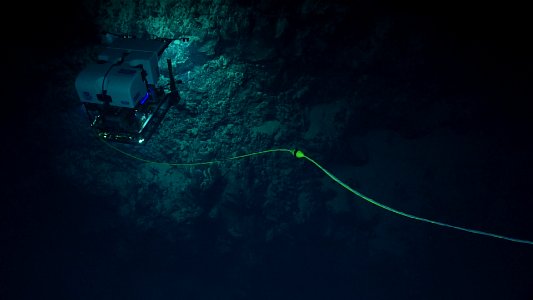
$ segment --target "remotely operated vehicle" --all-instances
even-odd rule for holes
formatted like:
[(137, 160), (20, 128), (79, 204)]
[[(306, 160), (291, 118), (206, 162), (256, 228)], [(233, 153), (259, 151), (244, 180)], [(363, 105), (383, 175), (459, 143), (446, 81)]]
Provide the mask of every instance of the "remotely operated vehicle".
[(99, 137), (108, 141), (133, 144), (141, 144), (147, 141), (154, 133), (170, 107), (177, 104), (180, 99), (173, 74), (171, 61), (167, 58), (167, 65), (170, 81), (167, 87), (156, 86), (160, 75), (159, 64), (159, 59), (172, 40), (160, 39), (140, 39), (125, 37), (114, 37), (110, 43), (106, 44), (98, 54), (95, 62), (88, 65), (78, 74), (75, 83), (77, 93), (87, 113), (90, 125), (96, 132)]

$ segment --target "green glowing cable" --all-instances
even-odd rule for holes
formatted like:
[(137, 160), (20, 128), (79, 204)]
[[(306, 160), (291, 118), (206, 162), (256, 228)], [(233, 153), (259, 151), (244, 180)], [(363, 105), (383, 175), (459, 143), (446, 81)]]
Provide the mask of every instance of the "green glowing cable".
[(533, 241), (513, 238), (477, 230), (452, 225), (420, 217), (403, 212), (380, 203), (360, 193), (343, 182), (311, 158), (305, 155), (301, 150), (293, 149), (273, 149), (257, 152), (236, 156), (220, 160), (215, 160), (203, 162), (189, 163), (174, 163), (158, 162), (140, 158), (124, 151), (104, 141), (104, 143), (113, 149), (129, 157), (143, 162), (159, 164), (164, 164), (172, 166), (196, 166), (207, 165), (254, 156), (275, 152), (290, 152), (294, 157), (306, 159), (323, 172), (330, 178), (344, 188), (362, 199), (372, 204), (388, 211), (399, 215), (408, 218), (432, 224), (475, 234), (501, 239), (513, 242), (533, 245)]
[(146, 159), (138, 157), (122, 150), (107, 142), (101, 138), (99, 139), (109, 147), (133, 159), (148, 163), (158, 164), (162, 164), (170, 166), (195, 166), (210, 165), (224, 162), (225, 161), (235, 160), (248, 157), (260, 155), (273, 152), (284, 152), (289, 151), (292, 155), (293, 151), (286, 149), (273, 149), (257, 152), (231, 157), (225, 159), (208, 161), (200, 162), (180, 163), (176, 163), (160, 162)]
[(399, 215), (404, 217), (437, 225), (454, 229), (476, 234), (481, 235), (497, 238), (514, 242), (528, 244), (533, 245), (533, 241), (526, 240), (513, 238), (504, 236), (481, 231), (452, 225), (428, 219), (412, 215), (395, 209), (380, 203), (364, 195), (347, 185), (312, 159), (304, 154), (304, 153), (296, 149), (295, 157), (300, 158), (304, 158), (309, 161), (317, 167), (333, 180), (340, 185), (352, 193), (366, 201), (381, 208)]

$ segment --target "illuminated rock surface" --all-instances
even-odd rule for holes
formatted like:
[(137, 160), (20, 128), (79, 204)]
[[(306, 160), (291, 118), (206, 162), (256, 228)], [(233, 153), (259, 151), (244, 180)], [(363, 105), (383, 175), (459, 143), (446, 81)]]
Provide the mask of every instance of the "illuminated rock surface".
[[(163, 55), (161, 85), (169, 82), (165, 59), (171, 58), (182, 102), (170, 110), (154, 137), (142, 146), (117, 145), (121, 149), (144, 159), (170, 163), (211, 161), (274, 148), (299, 148), (353, 188), (396, 209), (440, 221), (524, 239), (532, 239), (530, 180), (533, 176), (530, 112), (525, 104), (531, 99), (531, 48), (525, 41), (525, 21), (518, 16), (504, 23), (463, 9), (464, 14), (436, 12), (420, 6), (316, 1), (219, 1), (94, 1), (62, 8), (44, 3), (25, 19), (34, 20), (36, 31), (12, 31), (8, 36), (8, 92), (2, 122), (5, 132), (2, 201), (3, 272), (10, 275), (0, 285), (0, 298), (7, 299), (432, 299), (526, 299), (533, 296), (529, 273), (533, 266), (533, 247), (453, 231), (405, 219), (369, 204), (341, 188), (313, 166), (286, 153), (273, 153), (205, 166), (180, 167), (140, 162), (115, 151), (94, 137), (73, 86), (77, 73), (92, 61), (103, 32), (146, 38), (176, 38)], [(507, 11), (497, 11), (503, 21)]]

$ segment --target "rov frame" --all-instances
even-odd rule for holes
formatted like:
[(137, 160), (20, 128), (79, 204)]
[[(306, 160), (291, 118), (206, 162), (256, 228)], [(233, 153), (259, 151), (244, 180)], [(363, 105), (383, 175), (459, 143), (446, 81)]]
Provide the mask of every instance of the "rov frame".
[(169, 92), (165, 92), (165, 88), (156, 85), (159, 74), (158, 62), (162, 52), (170, 45), (171, 40), (138, 40), (121, 38), (112, 43), (99, 54), (96, 64), (90, 65), (77, 76), (76, 83), (76, 89), (84, 107), (90, 124), (100, 138), (109, 141), (133, 144), (143, 144), (154, 134), (166, 114), (171, 107), (179, 103), (180, 96), (175, 83), (182, 83), (174, 79), (171, 60), (167, 58), (167, 67), (169, 74)]

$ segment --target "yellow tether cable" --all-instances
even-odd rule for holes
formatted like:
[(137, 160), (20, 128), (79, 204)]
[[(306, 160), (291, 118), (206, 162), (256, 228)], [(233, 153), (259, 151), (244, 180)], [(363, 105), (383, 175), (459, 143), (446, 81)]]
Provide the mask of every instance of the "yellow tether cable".
[(129, 157), (146, 163), (165, 164), (171, 166), (194, 166), (207, 165), (254, 156), (274, 152), (288, 152), (297, 158), (303, 158), (310, 162), (324, 173), (331, 179), (350, 192), (364, 200), (376, 206), (404, 217), (444, 227), (450, 228), (475, 234), (501, 239), (514, 242), (533, 245), (533, 241), (513, 238), (505, 236), (457, 226), (420, 217), (400, 211), (380, 203), (367, 196), (364, 195), (347, 185), (311, 158), (305, 155), (301, 150), (293, 149), (273, 149), (236, 156), (220, 160), (215, 160), (203, 162), (189, 163), (174, 163), (158, 162), (140, 158), (124, 151), (108, 143), (101, 139), (106, 145), (119, 152)]
[(106, 145), (115, 150), (129, 157), (143, 162), (157, 164), (162, 164), (172, 166), (194, 166), (209, 165), (219, 163), (226, 161), (241, 159), (242, 158), (260, 155), (272, 152), (288, 152), (293, 153), (293, 151), (286, 149), (273, 149), (241, 155), (235, 156), (220, 160), (216, 160), (201, 162), (181, 163), (177, 163), (159, 162), (141, 158), (126, 152), (112, 145), (99, 137), (101, 141), (103, 141)]

